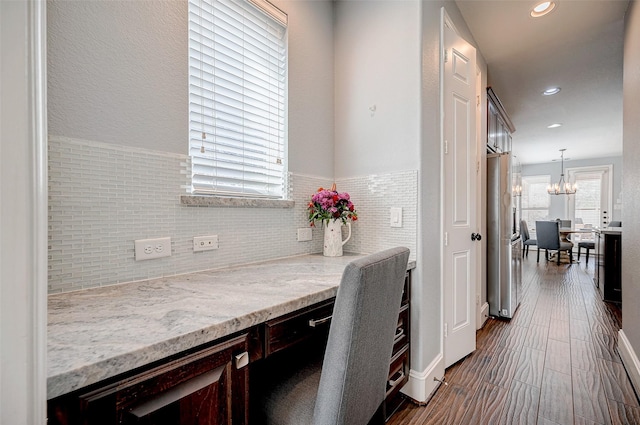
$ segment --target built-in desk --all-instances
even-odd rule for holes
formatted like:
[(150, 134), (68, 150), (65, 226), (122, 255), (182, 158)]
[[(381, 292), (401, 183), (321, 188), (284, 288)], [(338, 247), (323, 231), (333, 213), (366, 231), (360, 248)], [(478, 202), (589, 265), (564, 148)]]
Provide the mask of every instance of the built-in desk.
[[(342, 257), (324, 257), (320, 255), (308, 255), (158, 279), (136, 282), (49, 296), (48, 311), (48, 374), (49, 424), (98, 423), (139, 423), (140, 417), (148, 421), (155, 409), (166, 424), (169, 413), (162, 403), (171, 403), (183, 394), (189, 394), (189, 403), (200, 403), (207, 394), (213, 394), (216, 400), (207, 400), (212, 414), (240, 423), (249, 423), (246, 405), (249, 378), (247, 364), (265, 357), (269, 351), (287, 347), (289, 335), (276, 325), (284, 318), (320, 312), (330, 307), (346, 264), (362, 255), (347, 254)], [(174, 423), (188, 423), (178, 416)], [(213, 418), (206, 423), (219, 423), (223, 421)], [(408, 324), (408, 315), (402, 320)]]
[(621, 277), (621, 250), (622, 246), (621, 242), (622, 232), (622, 228), (608, 228), (595, 231), (596, 239), (595, 247), (596, 253), (596, 264), (594, 276), (595, 283), (604, 301), (621, 302), (622, 298)]

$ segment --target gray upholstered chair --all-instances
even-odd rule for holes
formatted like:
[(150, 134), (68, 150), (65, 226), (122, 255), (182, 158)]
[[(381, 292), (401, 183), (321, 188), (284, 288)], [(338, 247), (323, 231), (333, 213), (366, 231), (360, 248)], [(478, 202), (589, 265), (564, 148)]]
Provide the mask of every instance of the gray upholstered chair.
[(540, 250), (545, 249), (545, 258), (549, 261), (549, 251), (558, 251), (557, 256), (557, 264), (560, 264), (560, 251), (567, 251), (571, 262), (572, 260), (572, 253), (573, 243), (569, 242), (563, 242), (560, 240), (559, 227), (559, 221), (536, 221), (536, 229), (538, 250), (537, 261), (539, 263)]
[(608, 227), (622, 227), (622, 225), (621, 221), (610, 221)]
[(588, 264), (589, 256), (590, 249), (595, 249), (595, 241), (584, 240), (583, 242), (582, 240), (578, 242), (578, 260), (580, 260), (581, 250), (583, 247), (586, 251), (586, 264)]
[(522, 256), (524, 257), (526, 252), (528, 258), (529, 247), (533, 245), (537, 245), (537, 239), (531, 239), (527, 224), (525, 220), (520, 220), (520, 232), (522, 240), (523, 245), (523, 249)]
[(557, 218), (556, 220), (559, 224), (561, 228), (571, 228), (572, 226), (572, 221), (570, 220), (565, 220)]
[(393, 248), (354, 261), (347, 265), (338, 290), (323, 361), (314, 364), (302, 363), (302, 366), (286, 373), (272, 373), (272, 381), (263, 392), (260, 407), (263, 418), (258, 418), (266, 424), (343, 425), (366, 425), (374, 418), (384, 423), (381, 406), (385, 397), (390, 363), (409, 253), (407, 248)]

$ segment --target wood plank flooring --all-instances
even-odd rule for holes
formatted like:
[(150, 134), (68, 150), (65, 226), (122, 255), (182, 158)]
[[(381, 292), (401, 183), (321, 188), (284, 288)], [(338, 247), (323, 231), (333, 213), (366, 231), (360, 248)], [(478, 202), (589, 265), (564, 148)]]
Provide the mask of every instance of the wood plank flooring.
[(640, 405), (617, 352), (617, 338), (621, 323), (620, 310), (614, 305), (602, 302), (593, 283), (593, 261), (588, 266), (583, 263), (570, 265), (542, 261), (537, 265), (534, 255), (523, 261), (523, 301), (511, 321), (490, 318), (477, 334), (477, 350), (446, 370), (445, 378), (449, 386), (441, 386), (425, 407), (408, 403), (389, 420), (388, 425), (455, 425), (459, 424), (546, 425), (640, 424)]

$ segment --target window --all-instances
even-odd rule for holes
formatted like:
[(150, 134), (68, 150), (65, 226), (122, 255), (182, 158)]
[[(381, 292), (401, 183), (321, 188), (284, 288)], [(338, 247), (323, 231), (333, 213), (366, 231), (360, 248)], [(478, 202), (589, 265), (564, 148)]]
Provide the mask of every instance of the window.
[(286, 110), (285, 97), (287, 77), (286, 15), (265, 0), (189, 0), (189, 152), (192, 162), (192, 192), (196, 194), (218, 194), (232, 196), (283, 198), (285, 181), (285, 134)]
[(538, 176), (522, 176), (522, 183), (521, 208), (522, 219), (526, 221), (528, 227), (531, 233), (535, 233), (535, 222), (539, 220), (549, 220), (549, 211), (550, 199), (547, 188), (550, 183), (550, 175), (540, 175)]

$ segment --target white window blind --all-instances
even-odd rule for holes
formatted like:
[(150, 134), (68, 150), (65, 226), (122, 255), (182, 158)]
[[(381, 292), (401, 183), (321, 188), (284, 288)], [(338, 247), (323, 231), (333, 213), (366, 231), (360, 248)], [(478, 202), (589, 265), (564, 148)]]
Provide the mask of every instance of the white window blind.
[(189, 0), (189, 150), (192, 162), (192, 192), (240, 196), (283, 198), (285, 182), (285, 96), (287, 76), (286, 16), (270, 4), (270, 9), (258, 9), (260, 1), (228, 0)]
[(589, 224), (595, 227), (599, 226), (602, 215), (601, 208), (602, 202), (601, 198), (602, 194), (602, 173), (575, 173), (575, 180), (578, 190), (574, 196), (574, 217), (582, 219), (582, 224)]
[[(535, 235), (535, 222), (539, 220), (548, 220), (549, 216), (550, 196), (547, 191), (547, 187), (550, 182), (550, 175), (540, 175), (536, 176), (522, 176), (522, 182), (521, 205), (521, 218), (526, 221), (528, 228), (532, 235)], [(530, 237), (535, 238), (535, 236)]]

